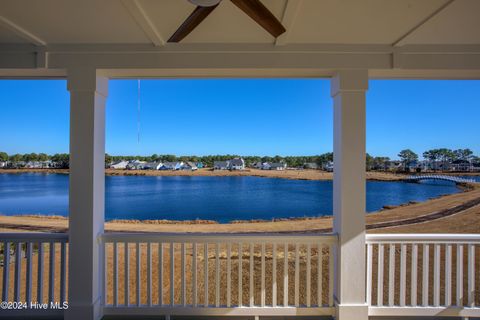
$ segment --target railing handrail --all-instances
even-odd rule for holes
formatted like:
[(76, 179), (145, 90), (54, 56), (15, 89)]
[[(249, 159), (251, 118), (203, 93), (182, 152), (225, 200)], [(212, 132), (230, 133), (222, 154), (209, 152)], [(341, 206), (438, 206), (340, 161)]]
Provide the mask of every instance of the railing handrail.
[(100, 236), (100, 240), (104, 242), (171, 242), (180, 243), (184, 242), (211, 243), (236, 243), (240, 242), (249, 243), (261, 242), (278, 243), (291, 242), (308, 243), (312, 243), (321, 239), (321, 242), (327, 244), (334, 244), (337, 240), (336, 234), (314, 233), (303, 233), (299, 234), (283, 233), (105, 233)]
[(50, 241), (59, 242), (68, 242), (69, 237), (68, 233), (38, 233), (40, 232), (34, 233), (26, 232), (24, 233), (0, 233), (0, 242), (11, 242), (15, 243), (20, 242), (52, 242)]
[(366, 244), (381, 243), (480, 243), (480, 234), (366, 234)]

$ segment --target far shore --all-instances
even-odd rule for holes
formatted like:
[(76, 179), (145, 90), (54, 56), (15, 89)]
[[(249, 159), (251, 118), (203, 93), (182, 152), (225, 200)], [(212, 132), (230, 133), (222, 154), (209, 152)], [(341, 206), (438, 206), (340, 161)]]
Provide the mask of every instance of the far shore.
[[(235, 171), (223, 170), (213, 170), (210, 168), (203, 168), (195, 171), (181, 170), (174, 171), (170, 170), (132, 170), (106, 169), (105, 174), (109, 176), (222, 176), (248, 176), (274, 178), (294, 179), (301, 180), (333, 180), (333, 173), (319, 170), (306, 169), (302, 170), (272, 170), (248, 169)], [(398, 181), (403, 179), (406, 175), (383, 172), (372, 172), (366, 172), (366, 179), (376, 181)], [(44, 173), (69, 174), (68, 169), (0, 169), (0, 173)]]

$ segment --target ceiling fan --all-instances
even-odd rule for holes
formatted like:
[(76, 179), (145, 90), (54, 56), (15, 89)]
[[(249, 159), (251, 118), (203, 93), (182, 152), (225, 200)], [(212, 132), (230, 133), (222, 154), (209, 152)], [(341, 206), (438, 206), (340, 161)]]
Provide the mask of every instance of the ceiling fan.
[[(267, 31), (275, 38), (284, 33), (286, 30), (277, 18), (262, 4), (260, 0), (229, 0)], [(189, 16), (168, 40), (168, 42), (179, 42), (195, 29), (219, 4), (223, 0), (187, 0), (191, 3), (197, 6)]]

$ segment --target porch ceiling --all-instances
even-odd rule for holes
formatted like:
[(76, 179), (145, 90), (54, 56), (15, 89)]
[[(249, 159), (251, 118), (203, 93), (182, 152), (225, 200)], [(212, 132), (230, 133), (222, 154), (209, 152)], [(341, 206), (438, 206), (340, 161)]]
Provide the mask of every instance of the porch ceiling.
[[(185, 0), (44, 0), (40, 1), (22, 0), (0, 0), (0, 76), (9, 76), (5, 69), (58, 69), (65, 69), (76, 63), (85, 64), (85, 53), (102, 54), (88, 57), (88, 62), (98, 68), (115, 69), (118, 77), (125, 75), (120, 69), (166, 69), (165, 63), (149, 58), (152, 52), (176, 55), (168, 69), (187, 69), (224, 70), (213, 75), (234, 75), (227, 69), (274, 69), (273, 65), (280, 69), (289, 68), (294, 75), (328, 74), (328, 70), (343, 68), (365, 68), (381, 76), (417, 76), (412, 70), (464, 70), (449, 77), (464, 77), (467, 71), (480, 70), (480, 0), (261, 0), (288, 30), (276, 40), (228, 0), (224, 0), (198, 27), (179, 44), (165, 43), (196, 6)], [(230, 58), (208, 57), (208, 62), (195, 58), (182, 64), (176, 59), (179, 54), (205, 52), (226, 53), (232, 54), (246, 53), (245, 62), (228, 62)], [(122, 59), (105, 59), (105, 54), (129, 54)], [(278, 56), (273, 58), (247, 57), (256, 53)], [(269, 70), (273, 77), (284, 73)], [(215, 66), (214, 60), (224, 61), (223, 65)], [(431, 54), (443, 54), (432, 59)], [(309, 63), (313, 59), (321, 63)], [(473, 78), (480, 74), (475, 71)], [(79, 59), (78, 52), (84, 55)], [(139, 63), (135, 59), (147, 62)]]

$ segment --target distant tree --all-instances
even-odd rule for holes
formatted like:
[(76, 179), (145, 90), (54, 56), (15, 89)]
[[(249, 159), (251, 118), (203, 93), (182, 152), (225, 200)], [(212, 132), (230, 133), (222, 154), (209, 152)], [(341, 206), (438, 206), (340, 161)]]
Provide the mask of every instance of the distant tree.
[(13, 162), (17, 162), (22, 161), (23, 157), (21, 154), (16, 154), (9, 156), (9, 161)]
[(0, 152), (0, 161), (8, 161), (9, 157), (7, 153), (5, 152)]
[(439, 160), (440, 156), (439, 149), (432, 149), (427, 151), (426, 150), (423, 154), (423, 156), (426, 160), (427, 159), (432, 162), (433, 162), (433, 170), (436, 171), (437, 169), (437, 161)]
[(45, 161), (49, 160), (49, 156), (47, 154), (43, 153), (39, 153), (38, 156), (38, 161)]
[(374, 158), (368, 153), (366, 153), (366, 170), (368, 171), (372, 169), (374, 165)]
[(470, 161), (473, 155), (473, 153), (470, 149), (466, 148), (468, 149), (458, 149), (453, 151), (453, 153), (455, 160), (459, 160)]
[(406, 171), (406, 167), (409, 162), (418, 160), (418, 156), (416, 153), (409, 149), (405, 149), (401, 151), (400, 151), (398, 155), (402, 162), (404, 167), (404, 171)]

